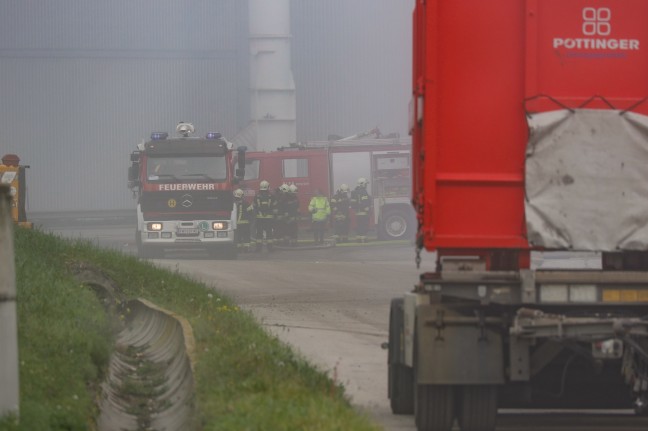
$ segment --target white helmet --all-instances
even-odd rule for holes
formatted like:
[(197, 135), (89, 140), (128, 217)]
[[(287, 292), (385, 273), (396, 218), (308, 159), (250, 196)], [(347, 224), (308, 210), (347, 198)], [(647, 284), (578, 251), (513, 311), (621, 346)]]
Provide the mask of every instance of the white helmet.
[(365, 187), (368, 183), (367, 179), (363, 177), (360, 177), (357, 182), (358, 186)]
[(288, 184), (284, 183), (283, 183), (279, 188), (280, 191), (285, 193), (289, 191), (289, 187)]
[(340, 191), (344, 192), (348, 192), (349, 190), (349, 186), (346, 184), (341, 184), (341, 185), (339, 189)]
[(291, 184), (289, 187), (289, 191), (292, 193), (296, 193), (298, 190), (297, 186), (295, 184)]
[(262, 180), (260, 183), (260, 190), (268, 190), (270, 186), (270, 183), (267, 181), (266, 180)]
[(238, 198), (242, 198), (244, 195), (244, 194), (243, 190), (239, 188), (240, 189), (236, 189), (233, 193), (234, 197)]

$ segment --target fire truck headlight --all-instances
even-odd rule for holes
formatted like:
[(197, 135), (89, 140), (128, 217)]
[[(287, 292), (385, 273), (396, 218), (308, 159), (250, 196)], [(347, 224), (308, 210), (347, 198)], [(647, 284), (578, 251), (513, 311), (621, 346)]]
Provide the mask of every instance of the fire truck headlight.
[(213, 222), (212, 225), (213, 230), (226, 230), (228, 226), (227, 222)]
[(147, 224), (147, 230), (152, 231), (161, 231), (162, 229), (162, 223), (158, 222), (151, 222)]

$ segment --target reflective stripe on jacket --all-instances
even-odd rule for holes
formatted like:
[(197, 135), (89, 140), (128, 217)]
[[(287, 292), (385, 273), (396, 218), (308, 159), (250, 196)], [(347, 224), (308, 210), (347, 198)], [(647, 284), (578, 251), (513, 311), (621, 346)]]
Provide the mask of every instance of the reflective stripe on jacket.
[(256, 196), (253, 204), (253, 208), (255, 212), (257, 219), (273, 219), (275, 214), (276, 208), (276, 202), (272, 195), (267, 191), (260, 191)]

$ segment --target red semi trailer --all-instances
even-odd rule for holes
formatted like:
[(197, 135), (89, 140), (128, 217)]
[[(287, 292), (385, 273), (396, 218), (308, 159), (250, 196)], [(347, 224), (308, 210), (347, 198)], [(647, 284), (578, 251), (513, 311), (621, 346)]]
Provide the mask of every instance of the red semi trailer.
[[(496, 3), (479, 0), (415, 0), (413, 94), (410, 112), (413, 147), (413, 201), (419, 221), (417, 248), (436, 253), (436, 269), (422, 274), (414, 290), (392, 301), (388, 347), (389, 397), (394, 414), (414, 414), (418, 430), (449, 431), (456, 419), (462, 431), (495, 430), (498, 407), (634, 407), (638, 414), (645, 414), (648, 397), (648, 133), (648, 2), (641, 0), (500, 0)], [(598, 259), (596, 269), (547, 270), (532, 262), (552, 251), (580, 251)]]

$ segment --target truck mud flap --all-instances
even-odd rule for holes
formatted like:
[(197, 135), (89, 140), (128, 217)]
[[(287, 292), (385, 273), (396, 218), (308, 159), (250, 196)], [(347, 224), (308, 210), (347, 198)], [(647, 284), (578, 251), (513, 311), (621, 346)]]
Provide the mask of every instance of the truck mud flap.
[(417, 384), (452, 385), (468, 385), (501, 384), (505, 383), (503, 344), (500, 328), (493, 319), (482, 319), (472, 316), (464, 316), (438, 304), (431, 305), (419, 305), (417, 309), (416, 333), (418, 338), (417, 355)]

